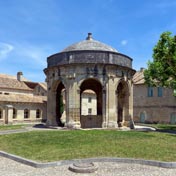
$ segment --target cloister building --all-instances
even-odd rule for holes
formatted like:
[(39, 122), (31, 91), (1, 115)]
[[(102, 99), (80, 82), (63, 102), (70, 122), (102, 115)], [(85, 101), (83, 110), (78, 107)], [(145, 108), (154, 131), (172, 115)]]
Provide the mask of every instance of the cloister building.
[(6, 124), (27, 123), (33, 123), (44, 121), (46, 121), (46, 117), (47, 97), (46, 98), (47, 91), (47, 87), (46, 83), (39, 83), (30, 81), (23, 77), (23, 73), (18, 71), (17, 76), (13, 76), (4, 74), (0, 74), (0, 124)]

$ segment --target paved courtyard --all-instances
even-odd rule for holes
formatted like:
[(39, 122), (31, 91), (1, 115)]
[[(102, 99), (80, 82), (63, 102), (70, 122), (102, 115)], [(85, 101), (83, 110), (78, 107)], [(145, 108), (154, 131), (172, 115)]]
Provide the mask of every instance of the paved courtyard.
[(11, 160), (3, 157), (0, 157), (0, 175), (5, 176), (77, 176), (81, 175), (86, 176), (175, 176), (176, 174), (176, 169), (168, 169), (156, 167), (140, 165), (136, 164), (127, 164), (119, 163), (105, 162), (101, 162), (95, 163), (98, 165), (99, 169), (94, 173), (86, 174), (82, 174), (74, 173), (68, 170), (69, 165), (60, 166), (54, 167), (42, 168), (34, 168)]

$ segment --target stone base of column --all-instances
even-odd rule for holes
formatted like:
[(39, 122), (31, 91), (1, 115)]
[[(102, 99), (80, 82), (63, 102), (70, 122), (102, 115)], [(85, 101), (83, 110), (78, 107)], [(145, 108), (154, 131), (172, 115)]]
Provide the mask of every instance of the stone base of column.
[(118, 125), (116, 121), (109, 121), (107, 125), (107, 128), (118, 128)]
[(130, 127), (130, 121), (126, 121), (122, 122), (119, 124), (118, 125), (116, 121), (110, 121), (108, 122), (103, 122), (102, 124), (102, 128), (112, 128), (116, 129), (114, 128), (125, 127)]
[(72, 129), (80, 129), (81, 128), (81, 124), (80, 121), (70, 121), (66, 123), (65, 122), (65, 127)]
[(57, 122), (56, 121), (56, 120), (47, 119), (46, 124), (46, 126), (58, 126)]

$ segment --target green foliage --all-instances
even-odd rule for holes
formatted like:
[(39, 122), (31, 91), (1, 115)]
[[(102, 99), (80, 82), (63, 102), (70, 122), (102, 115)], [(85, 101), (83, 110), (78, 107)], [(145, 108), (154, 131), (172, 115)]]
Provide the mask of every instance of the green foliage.
[(60, 99), (59, 103), (60, 101), (60, 107), (59, 105), (61, 115), (64, 111), (64, 105), (63, 100), (63, 96), (62, 95), (59, 97)]
[(175, 142), (176, 136), (171, 134), (152, 132), (121, 131), (113, 130), (80, 130), (60, 131), (54, 130), (52, 131), (35, 131), (17, 134), (1, 135), (0, 138), (0, 150), (1, 150), (24, 157), (29, 159), (46, 162), (47, 161), (54, 161), (70, 159), (88, 158), (95, 157), (113, 157), (136, 158), (140, 158), (153, 160), (168, 161), (176, 161)]
[(176, 36), (171, 36), (171, 32), (165, 32), (163, 33), (162, 33), (158, 42), (154, 48), (153, 51), (153, 62), (149, 61), (148, 64), (148, 69), (145, 70), (144, 73), (145, 80), (148, 85), (153, 86), (158, 86), (167, 87), (171, 88), (176, 89)]

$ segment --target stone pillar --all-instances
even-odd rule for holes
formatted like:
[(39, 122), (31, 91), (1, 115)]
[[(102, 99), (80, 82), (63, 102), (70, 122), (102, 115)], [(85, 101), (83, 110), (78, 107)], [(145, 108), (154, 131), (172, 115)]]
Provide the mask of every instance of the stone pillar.
[(131, 87), (129, 88), (131, 88), (129, 96), (129, 120), (132, 119), (133, 119), (133, 85), (131, 82)]
[(117, 106), (118, 106), (117, 104), (118, 100), (117, 102), (116, 87), (116, 80), (110, 79), (109, 78), (107, 85), (106, 94), (107, 94), (106, 98), (107, 96), (106, 103), (106, 111), (107, 123), (107, 127), (112, 128), (116, 128), (117, 126)]
[(102, 119), (103, 117), (102, 122), (102, 127), (105, 128), (107, 127), (107, 123), (106, 112), (106, 87), (104, 87), (102, 93), (103, 94), (102, 97), (103, 97), (102, 104)]
[(67, 99), (67, 109), (66, 116), (67, 114), (66, 120), (67, 118), (66, 126), (70, 128), (80, 128), (81, 124), (80, 123), (80, 93), (77, 83), (74, 79), (74, 81), (70, 80), (70, 83), (68, 88)]
[(6, 105), (5, 108), (5, 124), (12, 124), (13, 122), (13, 106), (11, 105)]
[(52, 125), (53, 126), (58, 126), (56, 119), (56, 92), (51, 90), (48, 90), (48, 100), (46, 100), (50, 103), (47, 104), (47, 120), (46, 125), (48, 126)]

